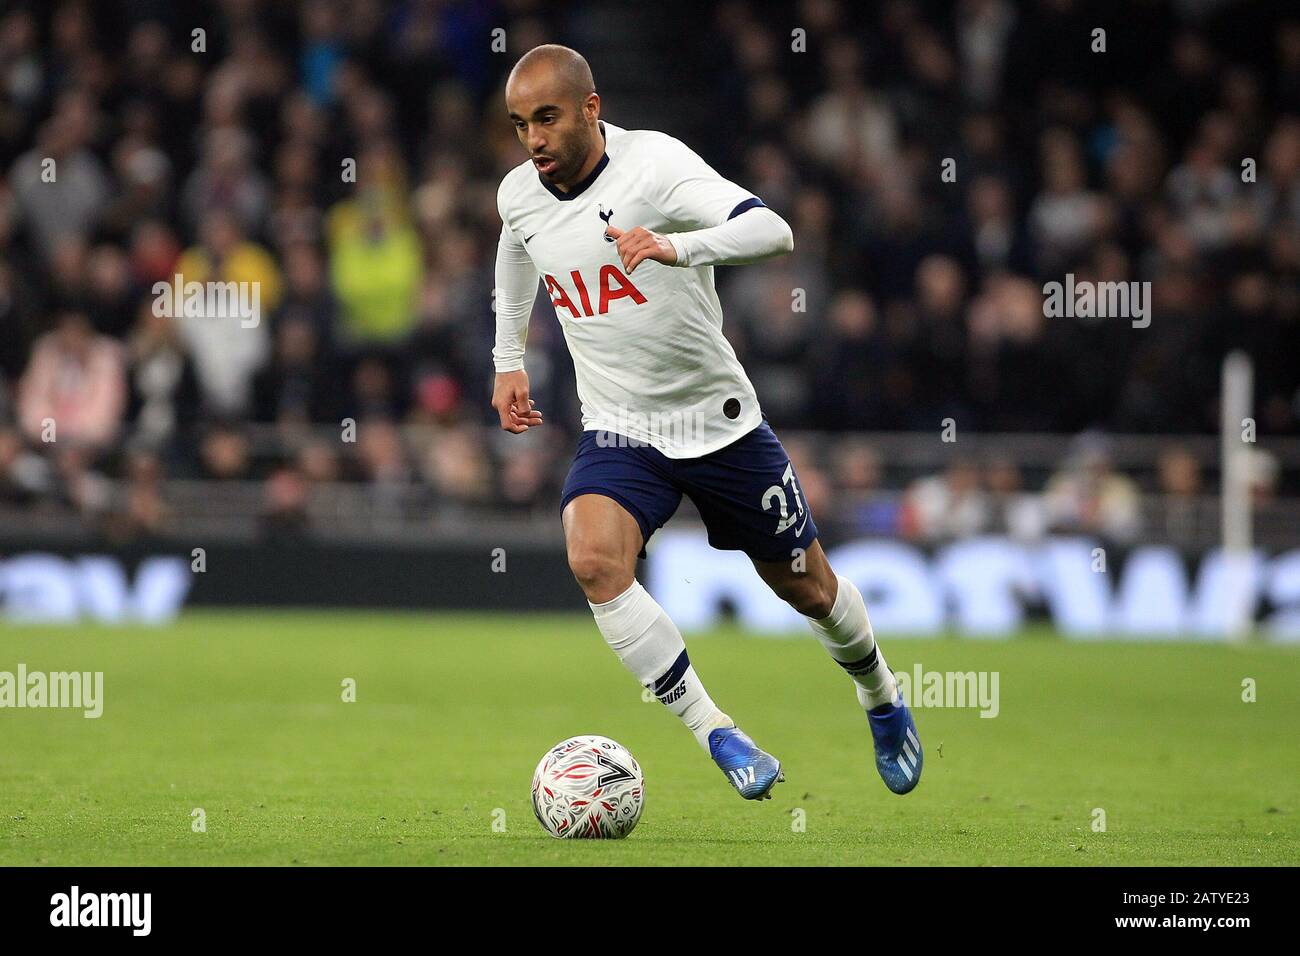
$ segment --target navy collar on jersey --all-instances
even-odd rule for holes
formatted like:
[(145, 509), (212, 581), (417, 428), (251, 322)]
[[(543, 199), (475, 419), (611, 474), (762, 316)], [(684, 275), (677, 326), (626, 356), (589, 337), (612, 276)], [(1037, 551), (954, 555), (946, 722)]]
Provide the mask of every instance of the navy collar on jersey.
[[(597, 178), (609, 162), (608, 154), (604, 153), (601, 158), (589, 174), (567, 192), (561, 191), (544, 179), (539, 172), (538, 176), (539, 182), (556, 198), (561, 201), (569, 201), (575, 198), (587, 189)], [(602, 136), (602, 140), (606, 140), (604, 122), (598, 120), (598, 125)]]

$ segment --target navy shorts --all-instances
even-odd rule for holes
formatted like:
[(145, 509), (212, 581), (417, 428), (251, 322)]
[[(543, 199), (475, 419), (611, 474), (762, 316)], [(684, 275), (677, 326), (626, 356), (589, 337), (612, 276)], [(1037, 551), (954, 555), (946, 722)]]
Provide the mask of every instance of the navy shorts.
[(790, 561), (796, 548), (806, 550), (817, 537), (816, 527), (787, 453), (766, 421), (728, 446), (698, 458), (672, 459), (649, 445), (640, 445), (607, 431), (583, 431), (563, 489), (561, 509), (580, 494), (601, 494), (618, 502), (638, 522), (644, 543), (671, 518), (685, 493), (695, 505), (707, 529), (709, 545), (719, 550), (741, 550), (754, 560), (768, 562)]

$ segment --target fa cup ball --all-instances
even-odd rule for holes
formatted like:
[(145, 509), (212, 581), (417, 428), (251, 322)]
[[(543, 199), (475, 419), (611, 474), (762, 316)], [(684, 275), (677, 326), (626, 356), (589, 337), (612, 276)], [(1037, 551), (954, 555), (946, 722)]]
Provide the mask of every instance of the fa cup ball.
[(574, 736), (556, 744), (540, 760), (532, 779), (532, 805), (539, 823), (553, 838), (618, 839), (627, 836), (636, 826), (643, 808), (644, 784), (641, 768), (629, 751), (611, 739), (596, 735)]

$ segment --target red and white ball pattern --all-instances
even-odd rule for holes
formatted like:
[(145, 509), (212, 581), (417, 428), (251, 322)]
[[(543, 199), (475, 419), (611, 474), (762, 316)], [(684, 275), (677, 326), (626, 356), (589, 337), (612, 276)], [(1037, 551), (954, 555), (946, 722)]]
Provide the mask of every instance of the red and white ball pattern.
[(641, 768), (627, 749), (609, 738), (585, 734), (562, 741), (547, 752), (537, 766), (532, 783), (532, 805), (538, 821), (547, 832), (558, 838), (615, 839), (627, 836), (637, 824), (643, 808), (644, 781)]

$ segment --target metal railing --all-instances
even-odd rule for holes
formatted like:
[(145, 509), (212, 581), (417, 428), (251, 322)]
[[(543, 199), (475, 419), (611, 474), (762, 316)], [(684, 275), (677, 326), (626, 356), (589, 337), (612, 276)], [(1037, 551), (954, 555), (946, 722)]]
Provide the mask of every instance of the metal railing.
[[(527, 507), (462, 502), (442, 493), (414, 473), (411, 481), (378, 484), (350, 480), (310, 483), (302, 532), (321, 538), (405, 542), (479, 538), (552, 542), (560, 536), (557, 502), (549, 492)], [(936, 433), (808, 433), (782, 430), (782, 438), (830, 472), (844, 443), (870, 446), (881, 464), (883, 488), (865, 492), (834, 487), (818, 513), (818, 523), (831, 532), (854, 533), (854, 515), (865, 505), (898, 506), (907, 484), (917, 476), (939, 472), (956, 454), (979, 461), (1010, 460), (1029, 476), (1028, 491), (1037, 490), (1046, 476), (1060, 468), (1074, 448), (1076, 436), (1039, 434), (965, 434), (958, 443), (943, 443)], [(267, 485), (261, 480), (168, 479), (159, 486), (167, 514), (164, 535), (186, 540), (249, 540), (284, 531), (266, 525)], [(1220, 537), (1219, 499), (1215, 493), (1176, 498), (1149, 491), (1142, 496), (1140, 540), (1201, 548), (1217, 544)], [(1183, 436), (1108, 435), (1109, 455), (1116, 469), (1137, 477), (1150, 488), (1160, 455), (1172, 445), (1189, 451), (1203, 467), (1203, 488), (1216, 489), (1218, 439), (1205, 435)], [(39, 508), (0, 507), (0, 538), (83, 537), (96, 532), (100, 515), (85, 515), (44, 502)], [(309, 425), (288, 432), (271, 425), (248, 425), (245, 431), (255, 461), (284, 461), (309, 442), (326, 443), (342, 458), (357, 455), (357, 444), (341, 441), (339, 428)], [(1280, 497), (1258, 504), (1254, 523), (1258, 545), (1275, 548), (1300, 544), (1300, 497)], [(1262, 442), (1285, 472), (1300, 470), (1300, 439), (1288, 438)], [(439, 440), (440, 430), (427, 426), (401, 426), (408, 452), (425, 449)], [(484, 453), (494, 462), (511, 453), (514, 444), (486, 425), (482, 431)], [(120, 509), (128, 491), (124, 480), (109, 481), (111, 509)], [(562, 452), (552, 463), (560, 476), (569, 461)], [(679, 524), (695, 519), (688, 501), (683, 505)]]

